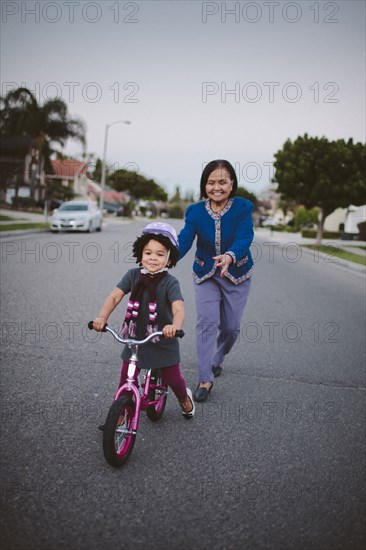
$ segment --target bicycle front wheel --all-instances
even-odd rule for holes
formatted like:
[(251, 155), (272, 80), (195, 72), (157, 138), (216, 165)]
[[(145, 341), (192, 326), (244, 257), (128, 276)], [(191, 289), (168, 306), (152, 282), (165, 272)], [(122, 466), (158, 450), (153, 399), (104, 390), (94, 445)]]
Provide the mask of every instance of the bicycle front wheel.
[(113, 467), (121, 467), (128, 459), (132, 451), (135, 441), (136, 434), (131, 431), (132, 420), (136, 413), (136, 407), (134, 401), (128, 396), (122, 394), (112, 405), (108, 413), (103, 432), (103, 450), (106, 461)]
[(158, 375), (152, 377), (151, 381), (153, 385), (159, 387), (149, 390), (149, 400), (152, 401), (158, 400), (156, 404), (148, 406), (146, 410), (146, 414), (151, 421), (155, 422), (160, 420), (164, 412), (166, 404), (167, 398), (167, 387), (162, 385), (162, 377)]

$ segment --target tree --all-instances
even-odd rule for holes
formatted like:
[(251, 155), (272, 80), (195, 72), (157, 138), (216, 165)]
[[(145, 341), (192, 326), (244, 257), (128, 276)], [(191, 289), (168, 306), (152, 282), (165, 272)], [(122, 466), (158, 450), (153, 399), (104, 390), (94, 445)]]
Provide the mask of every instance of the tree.
[(0, 98), (0, 102), (1, 106), (0, 111), (1, 116), (0, 131), (1, 135), (16, 136), (22, 136), (26, 135), (34, 138), (38, 138), (45, 142), (58, 142), (62, 147), (68, 138), (76, 139), (85, 145), (85, 125), (83, 121), (79, 119), (71, 119), (68, 114), (67, 107), (63, 100), (57, 98), (48, 100), (41, 107), (32, 93), (26, 88), (19, 88), (9, 92), (4, 98)]
[(256, 207), (258, 200), (255, 194), (247, 190), (243, 187), (237, 187), (236, 193), (236, 196), (244, 198), (250, 200)]
[(304, 207), (298, 207), (295, 212), (293, 222), (295, 229), (298, 230), (307, 223), (311, 223), (318, 224), (319, 218), (319, 212), (317, 208), (308, 209)]
[(157, 184), (153, 179), (148, 179), (134, 171), (124, 170), (126, 169), (120, 169), (109, 175), (108, 180), (109, 185), (118, 191), (129, 191), (132, 196), (137, 199), (158, 200), (167, 201), (167, 194), (164, 189)]
[(286, 217), (289, 212), (295, 213), (294, 212), (296, 211), (297, 205), (295, 201), (283, 197), (279, 200), (278, 204), (278, 208), (282, 210), (285, 217)]
[(180, 187), (178, 186), (176, 186), (175, 192), (172, 196), (170, 200), (171, 203), (177, 203), (179, 204), (182, 200), (180, 189)]
[(65, 186), (58, 182), (53, 181), (48, 184), (48, 191), (47, 196), (48, 200), (56, 197), (61, 200), (64, 201), (70, 200), (74, 198), (75, 194), (71, 188), (67, 186)]
[(195, 201), (194, 196), (194, 192), (191, 190), (189, 190), (185, 192), (184, 199), (183, 199), (185, 203), (194, 203)]
[(93, 178), (95, 181), (100, 183), (101, 182), (102, 170), (102, 162), (100, 158), (97, 158), (93, 172)]
[(149, 182), (153, 190), (151, 197), (154, 200), (159, 201), (166, 202), (168, 198), (168, 195), (166, 191), (160, 186), (153, 181), (155, 180), (149, 180)]
[(0, 137), (22, 138), (26, 137), (31, 140), (32, 147), (40, 152), (44, 159), (46, 171), (52, 171), (50, 157), (53, 152), (52, 144), (57, 143), (63, 146), (68, 138), (77, 140), (84, 145), (86, 141), (85, 134), (86, 130), (84, 122), (79, 119), (74, 119), (69, 117), (66, 104), (59, 98), (47, 100), (43, 105), (39, 105), (34, 95), (26, 88), (19, 88), (10, 92), (4, 97), (0, 99)]
[(346, 208), (350, 204), (361, 205), (365, 202), (366, 186), (365, 162), (366, 158), (366, 146), (361, 143), (354, 143), (350, 138), (346, 143), (343, 139), (331, 142), (324, 137), (320, 138), (311, 138), (306, 134), (302, 137), (298, 137), (293, 143), (288, 139), (281, 150), (274, 155), (275, 159), (274, 167), (275, 171), (273, 181), (278, 184), (277, 190), (283, 198), (293, 200), (309, 209), (317, 206), (321, 213), (318, 229), (317, 242), (321, 242), (325, 218), (338, 207)]

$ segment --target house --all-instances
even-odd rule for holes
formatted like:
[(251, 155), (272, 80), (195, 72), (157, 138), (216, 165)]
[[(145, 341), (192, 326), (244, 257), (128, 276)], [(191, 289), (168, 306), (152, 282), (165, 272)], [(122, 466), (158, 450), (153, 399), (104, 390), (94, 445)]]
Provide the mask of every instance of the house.
[(56, 182), (68, 188), (77, 196), (84, 198), (88, 196), (88, 164), (84, 162), (72, 159), (68, 159), (60, 160), (51, 160), (53, 174), (47, 174), (46, 177), (47, 183)]
[[(104, 208), (107, 210), (115, 211), (117, 207), (127, 203), (131, 199), (128, 193), (122, 191), (118, 191), (108, 188), (104, 192)], [(91, 180), (88, 180), (88, 196), (99, 202), (100, 198), (101, 190), (101, 186), (97, 183)]]
[(346, 208), (338, 208), (325, 218), (324, 225), (324, 230), (326, 231), (335, 232), (342, 231), (342, 226), (344, 226), (347, 210)]
[[(342, 231), (346, 234), (357, 235), (359, 232), (357, 224), (366, 220), (366, 205), (358, 207), (351, 205), (346, 208), (338, 208), (325, 218), (324, 226), (324, 230), (335, 232)], [(262, 192), (259, 197), (261, 201), (260, 212), (262, 218), (270, 217), (275, 219), (279, 225), (287, 224), (293, 216), (293, 212), (289, 212), (285, 215), (280, 206), (281, 195), (272, 189), (269, 189)]]
[(3, 197), (9, 204), (15, 196), (24, 197), (32, 197), (36, 200), (40, 199), (42, 195), (42, 188), (44, 185), (44, 159), (40, 152), (38, 141), (27, 136), (1, 136), (0, 141), (0, 187), (3, 192)]
[(334, 232), (340, 231), (346, 235), (358, 235), (359, 231), (357, 224), (366, 220), (366, 205), (360, 206), (349, 205), (348, 208), (338, 208), (326, 217), (324, 224), (324, 230)]
[[(101, 186), (89, 177), (89, 165), (84, 162), (72, 159), (65, 159), (63, 160), (52, 160), (52, 167), (55, 174), (46, 176), (48, 182), (57, 181), (66, 187), (69, 187), (75, 195), (81, 198), (88, 198), (99, 202), (101, 190)], [(123, 192), (118, 192), (107, 188), (104, 192), (104, 201), (105, 205), (120, 205), (128, 201), (129, 197)]]
[(259, 206), (258, 208), (261, 220), (268, 218), (273, 218), (277, 225), (287, 225), (289, 221), (293, 220), (293, 212), (289, 210), (285, 214), (282, 208), (280, 207), (281, 195), (272, 189), (268, 189), (261, 192), (258, 196), (259, 202)]
[(366, 205), (358, 206), (350, 205), (347, 210), (345, 221), (344, 232), (346, 234), (359, 234), (358, 224), (366, 221)]

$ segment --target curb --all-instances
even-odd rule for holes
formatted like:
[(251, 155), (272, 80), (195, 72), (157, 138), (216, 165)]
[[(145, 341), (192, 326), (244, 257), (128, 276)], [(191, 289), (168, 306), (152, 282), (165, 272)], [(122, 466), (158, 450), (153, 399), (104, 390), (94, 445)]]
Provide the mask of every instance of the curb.
[(14, 236), (29, 235), (43, 233), (52, 233), (47, 229), (33, 229), (25, 230), (19, 229), (21, 230), (0, 231), (0, 240), (1, 240), (9, 236)]
[[(324, 259), (328, 258), (328, 262), (321, 262), (324, 264), (330, 264), (343, 267), (362, 274), (366, 276), (366, 267), (359, 264), (338, 258), (334, 257), (333, 261), (329, 261), (329, 254), (321, 252), (317, 252), (317, 257), (320, 259)], [(314, 257), (314, 250), (309, 249), (301, 245), (311, 244), (315, 243), (303, 242), (289, 241), (294, 245), (300, 247), (303, 252)], [(290, 242), (281, 242), (281, 240), (276, 240), (275, 237), (270, 237), (271, 241), (264, 241), (267, 242), (273, 242), (283, 249)]]

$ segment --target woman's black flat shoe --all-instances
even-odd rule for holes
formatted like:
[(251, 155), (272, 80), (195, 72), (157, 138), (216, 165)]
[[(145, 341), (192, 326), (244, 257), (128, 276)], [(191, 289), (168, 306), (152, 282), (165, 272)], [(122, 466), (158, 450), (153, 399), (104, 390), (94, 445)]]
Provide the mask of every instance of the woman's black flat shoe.
[(223, 369), (222, 366), (213, 366), (212, 368), (212, 372), (215, 378), (216, 377), (217, 377), (221, 375)]
[(201, 387), (198, 386), (193, 396), (195, 401), (198, 402), (204, 402), (207, 398), (209, 393), (210, 393), (213, 386), (213, 382), (210, 387), (211, 388)]

